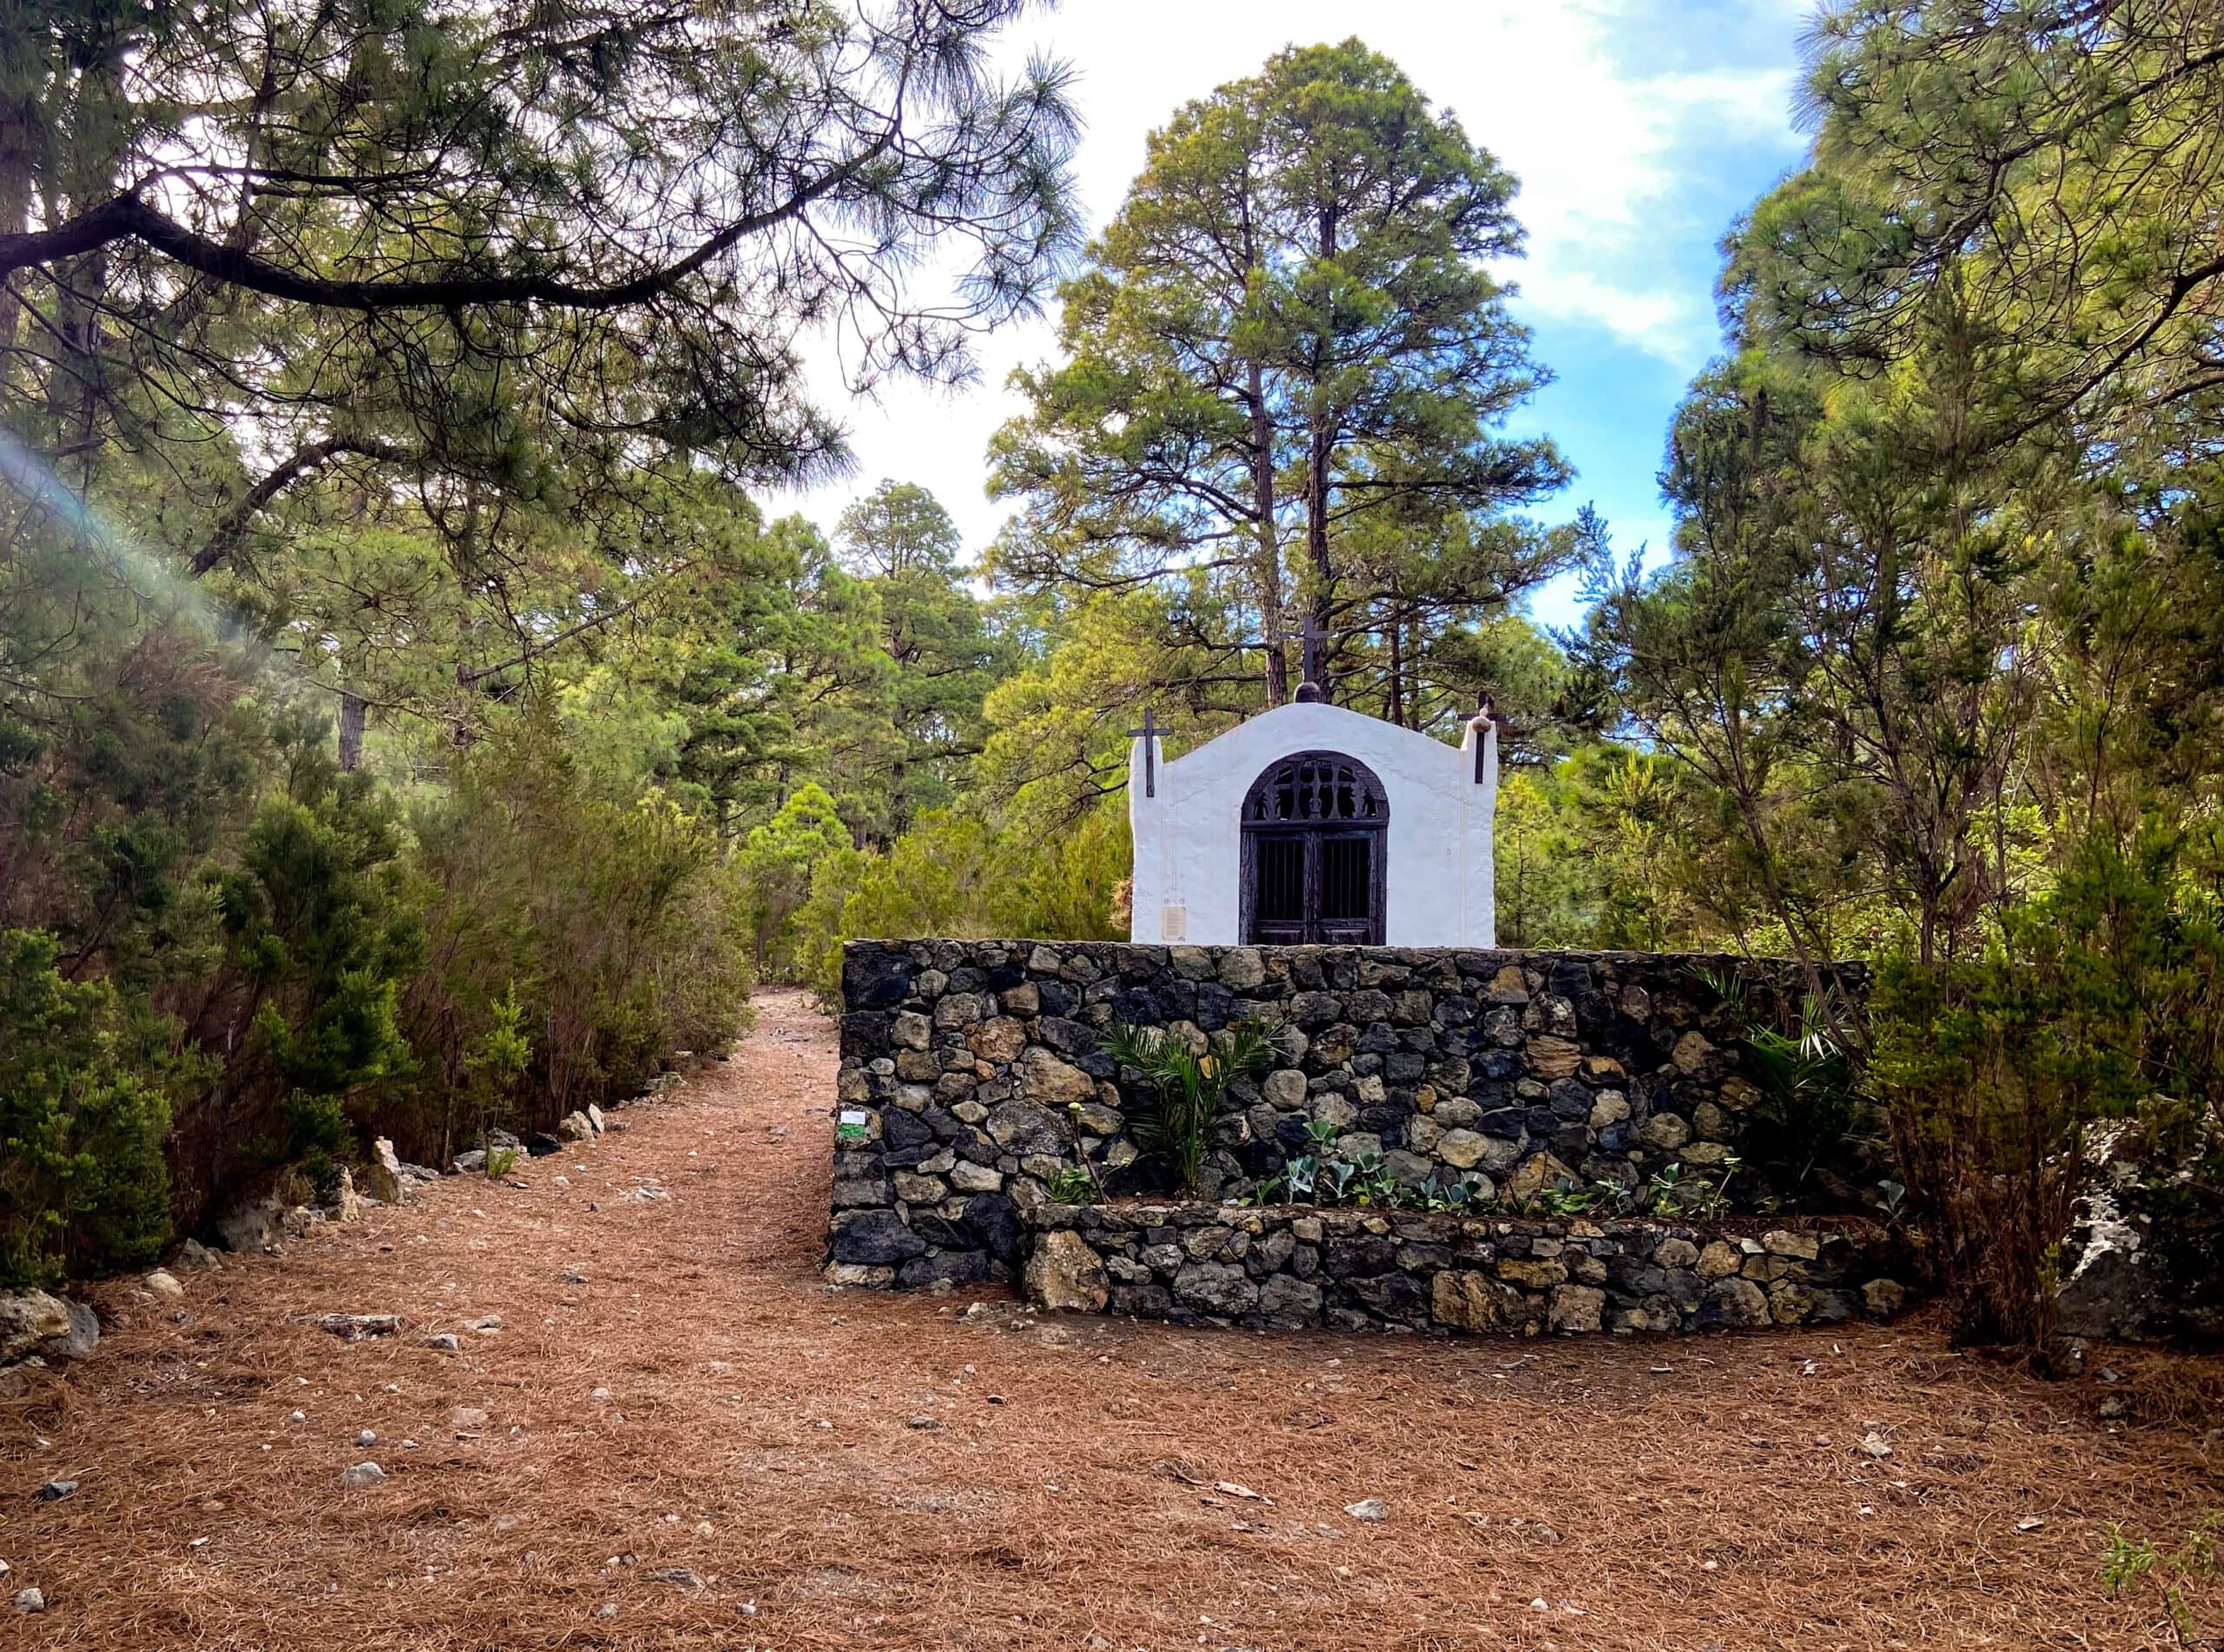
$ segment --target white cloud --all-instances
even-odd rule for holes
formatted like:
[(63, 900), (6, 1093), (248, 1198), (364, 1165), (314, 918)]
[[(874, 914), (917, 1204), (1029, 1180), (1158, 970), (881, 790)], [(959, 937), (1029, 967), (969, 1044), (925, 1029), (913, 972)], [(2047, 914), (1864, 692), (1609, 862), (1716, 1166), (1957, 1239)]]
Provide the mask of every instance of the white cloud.
[[(1725, 0), (1724, 39), (1781, 41), (1782, 58), (1761, 64), (1708, 61), (1709, 39), (1679, 39), (1674, 63), (1631, 63), (1635, 30), (1660, 28), (1662, 13), (1642, 0), (1482, 0), (1448, 4), (1425, 0), (1068, 0), (1014, 36), (1003, 50), (1014, 65), (1038, 49), (1079, 67), (1078, 98), (1089, 126), (1076, 165), (1083, 203), (1093, 224), (1114, 211), (1144, 157), (1145, 136), (1181, 103), (1253, 71), (1281, 45), (1359, 36), (1400, 63), (1435, 102), (1457, 112), (1472, 137), (1496, 153), (1523, 182), (1518, 209), (1530, 233), (1528, 256), (1504, 272), (1519, 283), (1526, 315), (1588, 322), (1681, 367), (1695, 367), (1715, 343), (1710, 248), (1724, 224), (1681, 205), (1711, 145), (1779, 147), (1787, 163), (1798, 150), (1788, 115), (1797, 16), (1781, 0)], [(1013, 366), (1050, 355), (1055, 340), (1048, 320), (1011, 327), (982, 343), (980, 383), (957, 393), (905, 385), (845, 410), (859, 466), (853, 481), (771, 502), (776, 510), (803, 508), (829, 524), (849, 499), (884, 476), (926, 484), (945, 500), (975, 549), (986, 543), (1008, 512), (983, 496), (985, 442), (1015, 406), (1002, 384)], [(831, 369), (823, 375), (822, 395), (838, 406), (844, 397)]]

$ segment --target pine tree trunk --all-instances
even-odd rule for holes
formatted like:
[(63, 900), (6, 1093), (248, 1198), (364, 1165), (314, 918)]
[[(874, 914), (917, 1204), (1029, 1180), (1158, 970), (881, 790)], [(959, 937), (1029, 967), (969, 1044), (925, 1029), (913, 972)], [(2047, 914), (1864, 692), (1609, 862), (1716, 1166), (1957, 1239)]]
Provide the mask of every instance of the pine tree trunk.
[(352, 682), (344, 681), (341, 691), (338, 735), (338, 765), (343, 773), (353, 773), (361, 768), (367, 717), (367, 702), (354, 691)]
[(1248, 364), (1247, 393), (1253, 441), (1252, 463), (1255, 526), (1259, 542), (1259, 591), (1264, 651), (1267, 703), (1271, 709), (1288, 702), (1290, 688), (1283, 627), (1283, 591), (1275, 512), (1276, 504), (1273, 457), (1273, 433), (1266, 403), (1262, 369), (1254, 360)]

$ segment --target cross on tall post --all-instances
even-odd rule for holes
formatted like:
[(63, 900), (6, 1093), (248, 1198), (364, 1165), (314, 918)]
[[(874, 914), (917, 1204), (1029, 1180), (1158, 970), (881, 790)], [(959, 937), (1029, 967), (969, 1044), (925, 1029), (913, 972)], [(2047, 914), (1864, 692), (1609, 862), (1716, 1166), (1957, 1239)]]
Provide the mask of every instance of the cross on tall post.
[(1327, 697), (1327, 673), (1326, 646), (1328, 632), (1315, 622), (1309, 620), (1301, 631), (1301, 681), (1295, 697), (1299, 703), (1323, 702)]
[(1143, 739), (1146, 792), (1147, 798), (1155, 796), (1155, 762), (1156, 737), (1162, 730), (1160, 725), (1155, 724), (1153, 708), (1147, 704), (1143, 716), (1142, 727), (1128, 730), (1129, 737)]

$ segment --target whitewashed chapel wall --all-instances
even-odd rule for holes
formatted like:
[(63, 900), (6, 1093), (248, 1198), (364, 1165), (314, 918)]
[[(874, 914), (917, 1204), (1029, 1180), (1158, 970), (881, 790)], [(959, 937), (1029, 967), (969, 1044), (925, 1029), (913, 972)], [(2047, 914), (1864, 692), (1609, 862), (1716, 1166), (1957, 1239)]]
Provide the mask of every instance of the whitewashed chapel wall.
[(1477, 782), (1473, 724), (1460, 747), (1330, 704), (1292, 704), (1265, 713), (1171, 762), (1154, 753), (1155, 783), (1146, 784), (1143, 737), (1133, 742), (1129, 791), (1134, 851), (1132, 941), (1228, 946), (1241, 943), (1241, 811), (1248, 790), (1268, 764), (1302, 750), (1337, 751), (1369, 767), (1382, 783), (1388, 800), (1385, 939), (1389, 946), (1495, 946), (1493, 824), (1498, 789), (1496, 730), (1485, 725), (1484, 779)]

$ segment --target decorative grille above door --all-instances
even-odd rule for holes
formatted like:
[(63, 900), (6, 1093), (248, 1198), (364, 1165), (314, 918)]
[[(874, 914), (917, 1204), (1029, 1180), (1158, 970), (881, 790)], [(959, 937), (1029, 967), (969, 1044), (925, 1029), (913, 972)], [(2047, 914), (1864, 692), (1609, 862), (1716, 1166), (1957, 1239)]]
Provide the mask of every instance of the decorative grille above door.
[(1243, 802), (1241, 862), (1243, 933), (1247, 942), (1260, 944), (1383, 944), (1388, 802), (1380, 780), (1366, 765), (1340, 753), (1314, 751), (1294, 754), (1268, 766), (1254, 783)]

